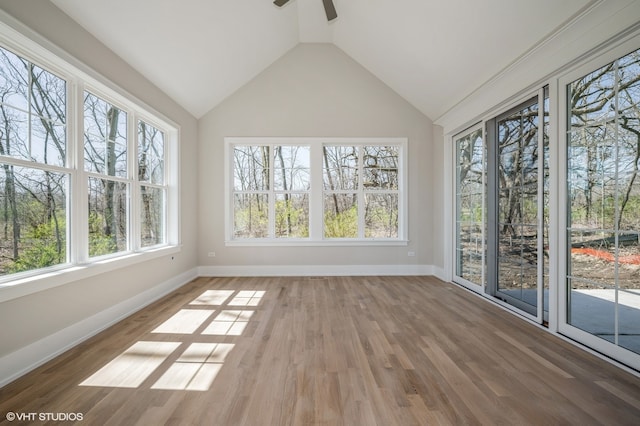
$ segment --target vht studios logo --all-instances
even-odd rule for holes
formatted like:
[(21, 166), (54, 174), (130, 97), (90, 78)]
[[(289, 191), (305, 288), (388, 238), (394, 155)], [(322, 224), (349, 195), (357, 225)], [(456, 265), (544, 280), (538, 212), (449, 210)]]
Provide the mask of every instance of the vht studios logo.
[(24, 413), (8, 412), (5, 417), (9, 421), (43, 421), (41, 422), (50, 421), (64, 422), (66, 421), (75, 422), (83, 420), (83, 413), (61, 413), (41, 412), (43, 413), (32, 412)]

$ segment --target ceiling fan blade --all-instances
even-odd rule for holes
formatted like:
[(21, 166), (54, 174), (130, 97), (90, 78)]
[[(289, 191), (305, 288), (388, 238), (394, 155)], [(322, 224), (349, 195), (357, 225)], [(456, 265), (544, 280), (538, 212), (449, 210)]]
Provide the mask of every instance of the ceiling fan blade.
[(289, 1), (290, 0), (274, 0), (274, 2), (273, 3), (279, 7), (281, 7)]
[(328, 22), (329, 21), (330, 21), (336, 18), (337, 18), (337, 13), (334, 5), (332, 0), (323, 0), (323, 2)]

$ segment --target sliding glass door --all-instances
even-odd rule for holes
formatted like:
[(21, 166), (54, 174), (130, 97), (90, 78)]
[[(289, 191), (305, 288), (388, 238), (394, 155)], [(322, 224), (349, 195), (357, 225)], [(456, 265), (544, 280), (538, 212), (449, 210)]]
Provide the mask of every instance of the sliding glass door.
[(485, 214), (484, 206), (485, 182), (485, 150), (481, 126), (476, 126), (461, 133), (454, 138), (456, 155), (455, 174), (455, 280), (460, 283), (469, 287), (481, 288), (484, 282), (485, 228), (484, 224)]
[(487, 171), (488, 175), (487, 232), (487, 293), (533, 316), (540, 322), (546, 320), (545, 310), (549, 284), (544, 280), (545, 270), (545, 221), (547, 209), (546, 203), (548, 162), (546, 128), (548, 114), (546, 90), (541, 90), (539, 94), (487, 122)]
[(587, 67), (576, 72), (578, 79), (570, 76), (566, 88), (567, 131), (566, 136), (566, 265), (564, 317), (566, 323), (563, 332), (619, 359), (629, 358), (618, 347), (640, 355), (640, 49), (598, 67)]
[[(550, 82), (553, 105), (549, 100), (549, 89), (545, 87), (525, 101), (486, 120), (454, 137), (454, 251), (453, 280), (573, 339), (636, 369), (640, 367), (640, 51), (637, 38), (627, 40)], [(550, 105), (558, 106), (551, 117)], [(550, 202), (555, 210), (550, 218)]]
[(541, 322), (547, 319), (548, 281), (547, 258), (546, 221), (548, 209), (548, 93), (545, 88), (536, 96), (486, 123), (486, 139), (481, 124), (454, 136), (455, 162), (455, 253), (454, 280), (478, 292), (485, 292), (535, 317)]

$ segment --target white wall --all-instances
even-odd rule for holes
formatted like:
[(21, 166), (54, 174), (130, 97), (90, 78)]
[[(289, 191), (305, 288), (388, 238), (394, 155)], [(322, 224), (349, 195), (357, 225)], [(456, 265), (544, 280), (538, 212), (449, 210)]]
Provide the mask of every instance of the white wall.
[(196, 273), (196, 198), (197, 178), (195, 169), (196, 155), (197, 123), (195, 119), (69, 18), (47, 1), (35, 0), (0, 0), (0, 8), (20, 21), (133, 95), (181, 126), (180, 154), (181, 158), (181, 184), (182, 248), (172, 261), (170, 256), (164, 257), (5, 302), (0, 305), (0, 385), (26, 368), (39, 362), (96, 330), (109, 322), (161, 293), (186, 281)]
[[(199, 120), (198, 165), (199, 183), (199, 239), (198, 262), (205, 274), (265, 272), (275, 265), (274, 273), (286, 271), (301, 272), (295, 267), (329, 265), (335, 268), (311, 268), (306, 271), (322, 271), (326, 273), (379, 271), (381, 266), (394, 273), (422, 270), (427, 272), (432, 265), (442, 268), (440, 254), (434, 256), (433, 237), (434, 220), (440, 217), (441, 201), (435, 198), (441, 175), (433, 172), (439, 165), (435, 162), (431, 121), (343, 52), (332, 44), (300, 44), (252, 81)], [(225, 247), (224, 210), (224, 138), (228, 136), (371, 137), (407, 137), (409, 157), (409, 245), (397, 247)], [(408, 250), (415, 251), (416, 257), (408, 257)], [(207, 257), (208, 252), (216, 252), (216, 258)], [(355, 265), (363, 267), (359, 269), (347, 268)]]

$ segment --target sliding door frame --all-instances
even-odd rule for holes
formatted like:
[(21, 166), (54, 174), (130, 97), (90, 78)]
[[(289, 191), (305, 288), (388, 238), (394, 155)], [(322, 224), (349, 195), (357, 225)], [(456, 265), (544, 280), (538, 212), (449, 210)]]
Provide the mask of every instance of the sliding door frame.
[[(520, 313), (541, 325), (544, 321), (544, 245), (544, 163), (544, 109), (545, 89), (541, 88), (521, 101), (489, 119), (485, 121), (485, 131), (486, 139), (485, 144), (487, 151), (486, 171), (487, 177), (487, 234), (486, 238), (487, 244), (487, 284), (485, 293), (511, 309), (515, 307)], [(538, 162), (537, 167), (537, 195), (536, 199), (538, 213), (536, 219), (537, 250), (536, 275), (536, 307), (504, 293), (499, 293), (499, 262), (498, 257), (499, 249), (498, 245), (499, 225), (498, 221), (499, 215), (499, 175), (498, 168), (499, 158), (497, 126), (500, 121), (516, 112), (536, 104), (538, 108), (537, 139)]]
[(589, 60), (561, 75), (558, 79), (558, 136), (557, 169), (561, 184), (557, 185), (559, 214), (557, 214), (558, 226), (556, 238), (557, 248), (557, 270), (555, 271), (558, 282), (558, 298), (557, 302), (558, 316), (558, 332), (612, 358), (635, 368), (640, 368), (640, 355), (572, 325), (569, 322), (569, 295), (570, 287), (568, 279), (568, 266), (570, 248), (567, 237), (570, 209), (567, 174), (568, 146), (567, 141), (570, 129), (568, 111), (568, 88), (572, 82), (640, 48), (640, 33), (632, 38), (612, 46), (598, 55), (593, 56)]
[[(453, 281), (473, 291), (484, 293), (486, 282), (486, 175), (486, 137), (483, 124), (484, 123), (480, 122), (458, 133), (452, 137), (453, 155), (453, 205), (453, 230), (452, 234), (453, 248), (452, 259), (454, 259), (452, 270)], [(481, 227), (482, 250), (481, 259), (481, 282), (477, 283), (471, 281), (457, 273), (459, 258), (458, 260), (459, 249), (457, 244), (459, 236), (458, 223), (460, 208), (457, 195), (459, 190), (458, 185), (459, 176), (458, 175), (458, 152), (457, 141), (476, 132), (481, 130), (482, 146), (482, 163), (483, 171), (481, 181), (482, 190)]]

